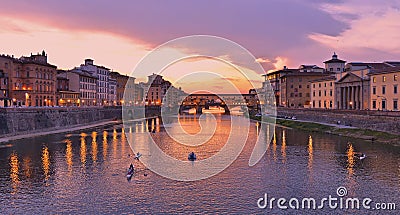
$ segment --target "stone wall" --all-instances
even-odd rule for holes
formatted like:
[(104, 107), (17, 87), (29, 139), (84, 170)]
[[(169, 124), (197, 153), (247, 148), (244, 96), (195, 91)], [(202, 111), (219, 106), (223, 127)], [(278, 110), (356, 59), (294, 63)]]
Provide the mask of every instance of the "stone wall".
[(383, 131), (396, 134), (400, 134), (400, 112), (380, 111), (370, 111), (348, 110), (335, 110), (313, 109), (299, 109), (281, 108), (277, 108), (277, 116), (295, 116), (299, 120), (303, 120), (335, 124), (340, 121), (342, 125), (349, 125), (360, 128), (365, 129), (369, 129), (379, 131)]
[(81, 108), (71, 107), (69, 108), (0, 108), (0, 137), (5, 136), (10, 136), (29, 133), (29, 132), (53, 130), (75, 126), (92, 124), (98, 122), (121, 118), (121, 107), (99, 107)]

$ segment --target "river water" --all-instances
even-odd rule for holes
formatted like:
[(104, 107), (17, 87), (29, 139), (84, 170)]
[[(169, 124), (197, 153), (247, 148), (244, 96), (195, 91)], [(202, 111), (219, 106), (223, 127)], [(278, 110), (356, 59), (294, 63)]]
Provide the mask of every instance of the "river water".
[[(249, 159), (260, 130), (259, 124), (251, 122), (247, 142), (241, 154), (227, 169), (212, 177), (202, 180), (190, 182), (177, 181), (165, 178), (147, 170), (143, 164), (133, 159), (131, 148), (126, 138), (130, 133), (145, 133), (149, 125), (137, 124), (122, 129), (122, 124), (62, 134), (43, 136), (0, 144), (0, 214), (57, 214), (61, 213), (76, 214), (171, 214), (175, 213), (196, 214), (259, 214), (266, 213), (321, 214), (325, 213), (338, 214), (359, 214), (378, 213), (378, 211), (361, 209), (331, 209), (326, 206), (322, 209), (290, 209), (282, 210), (275, 205), (260, 210), (256, 202), (267, 194), (268, 198), (284, 198), (288, 200), (292, 198), (313, 198), (317, 200), (330, 196), (337, 197), (337, 188), (343, 185), (347, 190), (346, 197), (371, 198), (373, 202), (396, 203), (397, 210), (380, 212), (398, 214), (400, 205), (400, 147), (363, 141), (325, 134), (306, 132), (288, 128), (276, 127), (275, 136), (261, 160), (254, 166), (249, 167)], [(210, 157), (223, 147), (228, 134), (232, 128), (229, 116), (216, 115), (216, 133), (207, 143), (195, 148), (178, 144), (174, 139), (169, 138), (163, 127), (152, 125), (157, 132), (151, 135), (164, 152), (181, 160), (186, 160), (188, 152), (195, 151), (200, 160)], [(186, 132), (194, 134), (200, 130), (199, 119), (192, 117), (182, 117), (180, 122)], [(131, 181), (126, 180), (126, 168), (133, 162), (140, 171), (134, 175)], [(362, 162), (356, 157), (357, 152), (364, 152), (367, 156)], [(150, 155), (144, 149), (143, 158)]]

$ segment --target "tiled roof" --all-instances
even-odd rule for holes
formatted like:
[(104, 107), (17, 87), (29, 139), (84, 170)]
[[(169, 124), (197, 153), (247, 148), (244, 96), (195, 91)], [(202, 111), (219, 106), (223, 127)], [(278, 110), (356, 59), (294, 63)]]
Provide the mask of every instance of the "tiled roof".
[(321, 78), (320, 78), (310, 81), (311, 82), (318, 82), (323, 81), (336, 80), (336, 77), (334, 76), (326, 76)]
[(346, 61), (338, 59), (331, 59), (329, 60), (328, 60), (322, 63), (345, 63)]

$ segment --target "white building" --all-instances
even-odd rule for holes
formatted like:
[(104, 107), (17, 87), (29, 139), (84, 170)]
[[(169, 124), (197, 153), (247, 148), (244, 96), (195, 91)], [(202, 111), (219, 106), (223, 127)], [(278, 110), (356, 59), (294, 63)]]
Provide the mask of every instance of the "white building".
[(95, 65), (93, 60), (91, 59), (85, 59), (85, 64), (83, 64), (79, 67), (83, 70), (89, 71), (90, 72), (96, 76), (97, 76), (98, 80), (97, 81), (97, 104), (100, 105), (111, 105), (113, 104), (109, 104), (109, 96), (110, 92), (109, 85), (110, 73), (110, 69), (103, 66)]
[(113, 106), (117, 105), (117, 80), (110, 77), (109, 80), (109, 88), (108, 101), (109, 105), (115, 105)]

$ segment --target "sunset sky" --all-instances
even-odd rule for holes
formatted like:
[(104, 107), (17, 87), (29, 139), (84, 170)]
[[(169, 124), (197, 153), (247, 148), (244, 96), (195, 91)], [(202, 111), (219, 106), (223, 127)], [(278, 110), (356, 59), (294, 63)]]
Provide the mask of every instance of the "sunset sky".
[[(48, 54), (49, 62), (63, 69), (72, 68), (82, 63), (85, 58), (93, 58), (96, 64), (103, 65), (125, 74), (131, 73), (140, 59), (156, 46), (178, 37), (198, 34), (219, 36), (234, 41), (249, 50), (262, 64), (266, 71), (286, 66), (297, 67), (301, 64), (317, 64), (321, 66), (323, 61), (329, 59), (335, 50), (340, 58), (349, 61), (371, 61), (400, 60), (400, 0), (320, 0), (302, 1), (298, 0), (218, 1), (207, 0), (201, 1), (132, 1), (128, 0), (114, 1), (101, 0), (81, 1), (76, 0), (64, 1), (45, 0), (29, 1), (2, 1), (0, 9), (0, 53), (14, 55), (18, 57), (45, 50)], [(188, 61), (176, 66), (177, 71), (195, 70), (203, 60)], [(184, 49), (176, 48), (170, 52), (179, 55), (188, 52), (195, 52), (196, 47), (187, 47)], [(218, 65), (218, 71), (227, 71), (230, 67)], [(206, 61), (205, 65), (215, 65)], [(189, 86), (181, 86), (186, 90)], [(138, 77), (140, 81), (144, 77)]]

